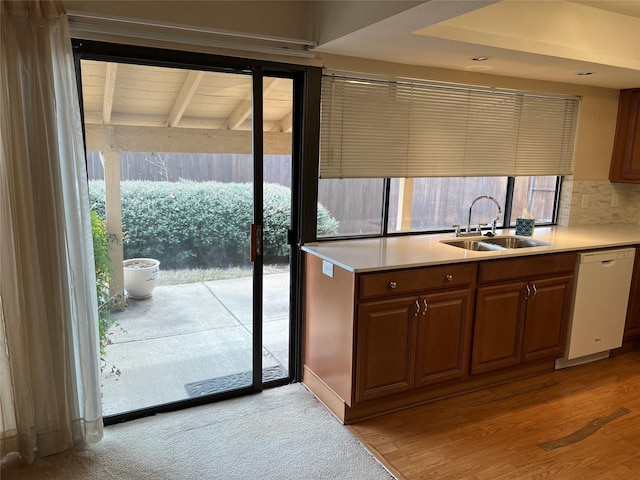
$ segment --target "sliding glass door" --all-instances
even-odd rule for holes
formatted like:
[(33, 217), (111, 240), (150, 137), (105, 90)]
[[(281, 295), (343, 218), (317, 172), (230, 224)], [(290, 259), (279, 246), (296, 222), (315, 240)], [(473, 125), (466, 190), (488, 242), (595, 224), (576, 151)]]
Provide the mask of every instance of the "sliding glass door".
[(101, 308), (102, 383), (104, 416), (117, 420), (261, 390), (266, 383), (288, 382), (292, 363), (290, 239), (295, 237), (295, 223), (292, 216), (294, 105), (294, 80), (285, 73), (270, 74), (263, 68), (216, 68), (155, 61), (132, 61), (124, 56), (87, 54), (79, 51), (78, 56), (94, 231), (102, 229), (107, 242), (112, 271), (99, 287), (100, 298), (109, 304)]

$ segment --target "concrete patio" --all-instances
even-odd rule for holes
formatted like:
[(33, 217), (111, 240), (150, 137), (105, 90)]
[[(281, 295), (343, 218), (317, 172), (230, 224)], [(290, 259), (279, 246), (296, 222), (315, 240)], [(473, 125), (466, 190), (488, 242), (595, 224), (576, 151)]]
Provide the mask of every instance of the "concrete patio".
[[(102, 380), (103, 413), (107, 416), (185, 399), (193, 395), (194, 389), (187, 390), (188, 384), (227, 377), (231, 385), (242, 386), (243, 376), (236, 375), (252, 370), (252, 277), (156, 287), (151, 298), (143, 300), (129, 300), (129, 307), (114, 314), (118, 322), (109, 329), (109, 337), (112, 343), (106, 347), (107, 354), (103, 363)], [(263, 368), (281, 375), (288, 371), (289, 347), (289, 273), (278, 273), (264, 276), (263, 311), (263, 343), (262, 358)]]

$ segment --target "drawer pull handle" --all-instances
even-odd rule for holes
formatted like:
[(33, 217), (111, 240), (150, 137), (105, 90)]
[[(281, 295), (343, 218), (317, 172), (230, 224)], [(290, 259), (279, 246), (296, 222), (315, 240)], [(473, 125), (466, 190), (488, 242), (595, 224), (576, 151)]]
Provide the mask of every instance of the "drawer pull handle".
[(445, 280), (448, 282), (451, 282), (453, 280), (453, 276), (452, 274), (448, 274), (445, 276)]
[(419, 300), (416, 300), (415, 305), (416, 303), (416, 311), (414, 316), (417, 317), (420, 311), (420, 307)]
[(422, 314), (424, 316), (426, 316), (428, 307), (428, 304), (426, 299), (423, 299), (423, 304), (424, 306)]
[(397, 287), (397, 283), (394, 281), (392, 281), (389, 283), (389, 287), (392, 289), (396, 289)]

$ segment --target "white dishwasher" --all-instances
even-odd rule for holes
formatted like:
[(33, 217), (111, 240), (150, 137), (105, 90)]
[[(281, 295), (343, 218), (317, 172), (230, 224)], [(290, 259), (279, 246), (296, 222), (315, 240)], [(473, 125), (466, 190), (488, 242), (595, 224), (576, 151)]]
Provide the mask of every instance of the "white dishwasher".
[(565, 357), (556, 360), (556, 368), (562, 368), (580, 364), (608, 357), (610, 349), (620, 347), (622, 342), (635, 253), (635, 249), (618, 249), (578, 254), (576, 271), (573, 308), (568, 327)]

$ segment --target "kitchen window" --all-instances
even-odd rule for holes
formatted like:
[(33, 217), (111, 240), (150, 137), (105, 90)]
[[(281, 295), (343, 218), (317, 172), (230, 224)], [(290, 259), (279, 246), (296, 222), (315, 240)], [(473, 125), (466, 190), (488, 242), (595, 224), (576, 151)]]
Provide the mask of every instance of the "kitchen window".
[[(418, 232), (450, 231), (455, 224), (467, 227), (470, 203), (478, 196), (487, 195), (496, 199), (503, 208), (496, 226), (504, 228), (511, 227), (526, 208), (536, 220), (536, 224), (554, 224), (557, 219), (558, 201), (562, 176), (572, 174), (574, 148), (580, 105), (580, 97), (411, 79), (379, 77), (347, 72), (324, 72), (321, 88), (320, 144), (318, 200), (335, 220), (332, 231), (318, 232), (317, 238), (390, 235)], [(499, 214), (494, 202), (482, 201), (474, 205), (471, 225), (489, 223)]]
[[(382, 236), (407, 233), (425, 232), (430, 233), (450, 231), (455, 223), (467, 227), (469, 207), (473, 199), (481, 195), (491, 195), (501, 204), (503, 212), (498, 221), (498, 227), (507, 228), (515, 226), (515, 219), (527, 208), (539, 225), (556, 223), (561, 176), (552, 176), (399, 178), (381, 179), (320, 179), (318, 186), (318, 200), (338, 222), (337, 230), (329, 233), (318, 233), (319, 239), (367, 236)], [(488, 223), (497, 215), (495, 204), (481, 201), (474, 206), (471, 224)]]

